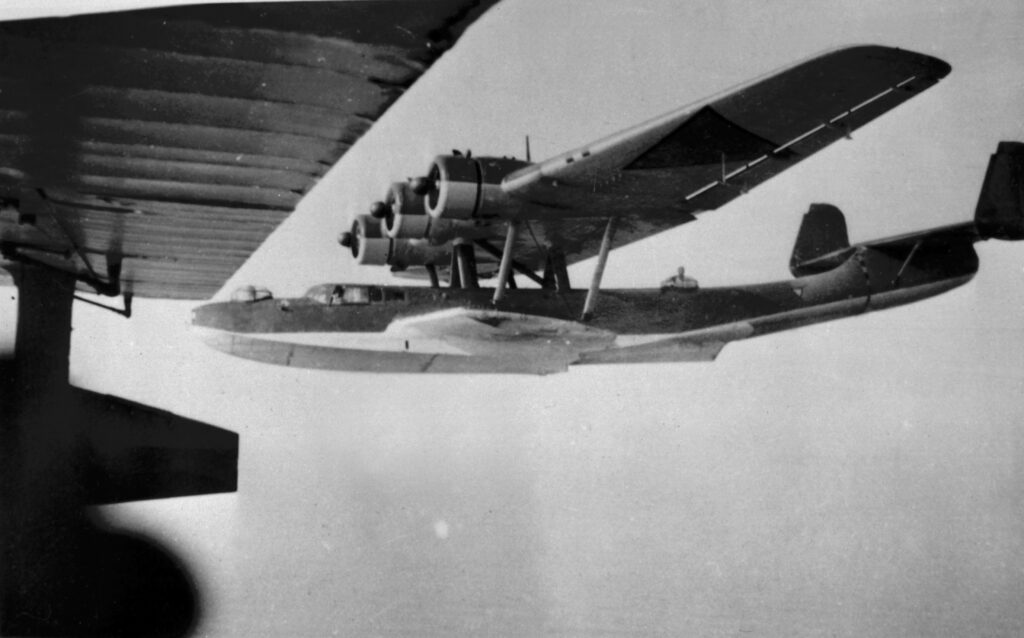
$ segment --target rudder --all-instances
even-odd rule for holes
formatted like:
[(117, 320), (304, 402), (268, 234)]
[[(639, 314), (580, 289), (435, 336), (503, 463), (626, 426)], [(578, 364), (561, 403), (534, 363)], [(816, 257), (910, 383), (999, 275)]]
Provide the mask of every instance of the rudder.
[(1008, 240), (1024, 240), (1024, 159), (1024, 143), (1007, 141), (1003, 141), (998, 144), (997, 151), (991, 157), (981, 190), (975, 214), (975, 224), (981, 237), (985, 239), (994, 238)]
[(813, 204), (803, 218), (792, 253), (790, 263), (790, 272), (797, 277), (828, 271), (837, 266), (846, 256), (846, 251), (850, 246), (845, 218), (842, 212), (835, 205), (819, 203)]

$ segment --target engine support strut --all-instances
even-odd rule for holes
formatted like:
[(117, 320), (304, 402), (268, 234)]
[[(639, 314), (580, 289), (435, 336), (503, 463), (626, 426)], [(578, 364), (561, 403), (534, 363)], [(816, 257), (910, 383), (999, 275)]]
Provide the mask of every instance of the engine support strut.
[(610, 217), (607, 223), (599, 250), (598, 258), (585, 302), (581, 320), (588, 321), (592, 318), (598, 295), (600, 286), (608, 256), (617, 226), (618, 217)]
[(478, 281), (475, 251), (473, 245), (468, 243), (456, 243), (454, 247), (454, 251), (457, 261), (458, 273), (462, 288), (467, 289), (475, 289), (479, 286)]
[(559, 249), (553, 247), (548, 250), (542, 287), (548, 288), (552, 288), (560, 292), (566, 292), (570, 290), (570, 282), (567, 270), (565, 254)]
[(508, 222), (508, 227), (504, 246), (499, 267), (498, 277), (493, 298), (493, 303), (497, 304), (503, 298), (509, 279), (512, 268), (512, 260), (513, 251), (517, 236), (519, 224), (514, 220)]

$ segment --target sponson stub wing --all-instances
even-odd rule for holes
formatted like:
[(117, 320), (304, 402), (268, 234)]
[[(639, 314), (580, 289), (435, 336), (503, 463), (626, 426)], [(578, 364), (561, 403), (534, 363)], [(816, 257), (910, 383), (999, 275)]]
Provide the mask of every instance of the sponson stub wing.
[(577, 322), (531, 314), (469, 308), (456, 308), (447, 310), (395, 320), (385, 331), (385, 335), (406, 338), (439, 340), (451, 345), (465, 354), (499, 354), (508, 352), (506, 346), (513, 345), (522, 350), (575, 352), (609, 346), (615, 339), (615, 333)]
[[(492, 259), (494, 251), (480, 248), (481, 244), (501, 245), (506, 221), (519, 220), (528, 225), (527, 231), (519, 233), (513, 250), (518, 263), (538, 272), (553, 249), (571, 264), (597, 255), (607, 217), (618, 218), (615, 246), (622, 246), (695, 219), (696, 215), (719, 207), (796, 164), (937, 83), (950, 72), (950, 65), (930, 56), (883, 46), (855, 46), (827, 52), (539, 163), (466, 155), (438, 156), (424, 178), (391, 187), (405, 193), (374, 206), (380, 215), (405, 220), (388, 226), (392, 245), (423, 240), (436, 248), (461, 239), (477, 245), (477, 259)], [(398, 270), (422, 265), (423, 260), (381, 259), (360, 262), (387, 264)]]
[[(613, 332), (558, 318), (472, 307), (453, 307), (424, 314), (394, 318), (380, 333), (324, 331), (248, 333), (199, 328), (200, 337), (211, 347), (234, 356), (277, 365), (303, 368), (396, 373), (480, 373), (547, 374), (566, 371), (584, 352), (606, 349), (614, 345), (616, 336)], [(213, 317), (226, 304), (210, 304), (205, 318)]]

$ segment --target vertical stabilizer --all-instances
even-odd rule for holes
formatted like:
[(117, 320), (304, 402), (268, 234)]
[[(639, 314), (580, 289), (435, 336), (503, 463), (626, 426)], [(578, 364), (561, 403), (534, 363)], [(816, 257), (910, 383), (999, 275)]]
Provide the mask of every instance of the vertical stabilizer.
[(850, 247), (845, 219), (841, 210), (830, 204), (812, 204), (808, 212), (804, 215), (792, 253), (790, 263), (790, 269), (794, 276), (802, 276), (830, 270), (840, 263), (845, 257), (845, 251)]
[(1014, 240), (1024, 239), (1024, 154), (1024, 143), (1004, 141), (999, 143), (996, 153), (992, 155), (980, 193), (975, 215), (975, 223), (981, 237)]

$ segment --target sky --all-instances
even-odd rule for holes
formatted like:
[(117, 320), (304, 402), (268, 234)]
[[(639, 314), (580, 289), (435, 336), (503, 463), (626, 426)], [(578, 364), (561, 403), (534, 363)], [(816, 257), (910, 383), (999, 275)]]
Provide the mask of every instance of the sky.
[[(915, 305), (728, 345), (715, 363), (594, 366), (548, 377), (371, 375), (272, 368), (209, 351), (187, 332), (191, 303), (138, 300), (130, 322), (81, 304), (75, 307), (71, 381), (235, 430), (242, 436), (238, 493), (103, 507), (113, 524), (148, 533), (174, 549), (192, 570), (206, 602), (199, 635), (670, 635), (855, 636), (1020, 635), (1024, 630), (1024, 433), (1024, 245), (979, 243), (980, 271), (971, 284)], [(796, 167), (699, 221), (612, 253), (604, 276), (607, 286), (652, 287), (682, 265), (705, 286), (783, 280), (799, 220), (811, 202), (830, 202), (844, 210), (854, 242), (971, 219), (988, 158), (1000, 140), (1024, 140), (1024, 5), (1018, 2), (728, 2), (507, 0), (484, 17), (347, 155), (221, 292), (254, 282), (285, 296), (326, 281), (390, 281), (386, 269), (355, 268), (334, 238), (394, 180), (423, 173), (433, 155), (467, 147), (477, 154), (521, 154), (528, 133), (535, 159), (554, 155), (830, 47), (869, 42), (937, 55), (952, 65), (952, 73), (937, 86)], [(0, 17), (26, 16), (35, 8), (15, 2)], [(571, 269), (573, 280), (588, 281), (592, 262)], [(64, 4), (70, 12), (105, 4)]]

